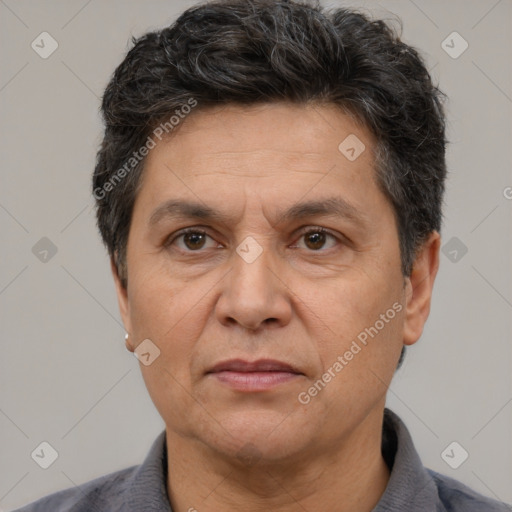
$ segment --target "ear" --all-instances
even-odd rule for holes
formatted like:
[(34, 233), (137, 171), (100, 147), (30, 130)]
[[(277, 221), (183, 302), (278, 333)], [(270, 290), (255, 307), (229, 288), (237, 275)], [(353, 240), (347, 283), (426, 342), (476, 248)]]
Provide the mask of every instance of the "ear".
[[(128, 334), (132, 333), (130, 311), (128, 299), (127, 288), (122, 284), (114, 258), (111, 256), (110, 261), (111, 270), (115, 285), (119, 308), (121, 316), (125, 329)], [(133, 353), (134, 349), (130, 343), (130, 335), (126, 340), (126, 348)]]
[(403, 338), (404, 345), (412, 345), (419, 339), (423, 331), (423, 328), (429, 314), (434, 282), (438, 270), (439, 264), (440, 236), (438, 232), (434, 231), (424, 243), (418, 252), (417, 252), (410, 277), (406, 277), (406, 307)]

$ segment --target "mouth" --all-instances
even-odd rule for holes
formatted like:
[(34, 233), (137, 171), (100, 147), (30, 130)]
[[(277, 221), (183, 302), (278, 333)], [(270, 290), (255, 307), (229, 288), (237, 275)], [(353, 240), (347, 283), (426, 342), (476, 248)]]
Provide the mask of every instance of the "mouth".
[(280, 361), (268, 359), (263, 359), (252, 362), (246, 361), (239, 359), (234, 359), (221, 362), (217, 364), (206, 373), (221, 383), (233, 389), (244, 392), (252, 392), (265, 391), (286, 383), (304, 375), (304, 374), (289, 364)]

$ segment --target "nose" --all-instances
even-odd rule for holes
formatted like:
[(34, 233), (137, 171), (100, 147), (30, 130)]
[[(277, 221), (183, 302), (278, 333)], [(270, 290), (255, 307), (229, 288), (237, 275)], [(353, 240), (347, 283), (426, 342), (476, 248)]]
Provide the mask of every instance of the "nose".
[(224, 287), (216, 305), (216, 317), (225, 326), (238, 325), (246, 329), (254, 331), (267, 327), (282, 327), (290, 322), (292, 311), (291, 292), (282, 278), (279, 274), (279, 270), (269, 248), (265, 248), (256, 259), (245, 259), (238, 252), (233, 252), (232, 259), (232, 271), (228, 273), (223, 283)]

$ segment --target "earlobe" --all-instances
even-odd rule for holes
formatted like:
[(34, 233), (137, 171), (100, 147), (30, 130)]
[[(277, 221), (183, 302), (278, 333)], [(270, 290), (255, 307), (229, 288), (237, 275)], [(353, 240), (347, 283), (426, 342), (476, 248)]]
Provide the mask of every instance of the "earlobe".
[(134, 352), (134, 346), (133, 348), (130, 342), (130, 338), (128, 333), (126, 333), (125, 336), (125, 345), (127, 350), (131, 352)]
[(116, 264), (115, 263), (114, 257), (110, 257), (110, 262), (111, 270), (115, 285), (119, 308), (121, 316), (125, 329), (128, 333), (132, 332), (130, 317), (129, 305), (128, 298), (127, 290), (121, 281)]
[(423, 331), (424, 326), (429, 314), (434, 282), (438, 270), (439, 262), (440, 236), (438, 232), (432, 232), (421, 248), (417, 253), (411, 274), (406, 280), (406, 309), (404, 325), (403, 341), (404, 345), (412, 345), (419, 339)]

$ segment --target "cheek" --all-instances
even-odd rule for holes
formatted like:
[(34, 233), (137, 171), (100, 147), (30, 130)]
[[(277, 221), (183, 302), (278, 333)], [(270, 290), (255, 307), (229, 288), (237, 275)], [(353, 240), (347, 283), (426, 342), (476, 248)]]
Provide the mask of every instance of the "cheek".
[(138, 342), (149, 338), (158, 348), (160, 352), (157, 358), (148, 366), (140, 363), (140, 369), (150, 396), (157, 409), (168, 425), (174, 425), (177, 430), (184, 427), (183, 411), (193, 410), (194, 406), (190, 392), (192, 387), (191, 374), (195, 342), (199, 338), (206, 319), (205, 299), (201, 300), (204, 293), (198, 293), (196, 288), (187, 287), (177, 282), (165, 281), (161, 277), (153, 279), (148, 278), (143, 281), (132, 280), (130, 307), (134, 337)]
[(390, 287), (388, 282), (375, 276), (364, 274), (360, 272), (353, 272), (350, 276), (348, 272), (341, 278), (329, 283), (324, 283), (319, 286), (317, 281), (314, 285), (304, 282), (301, 291), (301, 299), (323, 322), (333, 333), (344, 338), (354, 337), (361, 330), (373, 324), (399, 297), (396, 287)]
[(160, 363), (165, 365), (171, 372), (175, 372), (185, 364), (187, 357), (191, 350), (191, 340), (194, 340), (202, 325), (200, 318), (203, 312), (201, 305), (201, 295), (179, 281), (171, 280), (164, 275), (155, 273), (154, 276), (148, 276), (144, 279), (133, 279), (130, 284), (128, 294), (133, 333), (133, 338), (139, 342), (145, 339), (149, 339), (156, 344), (160, 351)]
[[(374, 276), (353, 275), (353, 278), (347, 278), (322, 288), (322, 293), (311, 294), (310, 302), (305, 305), (322, 320), (321, 324), (329, 336), (315, 336), (318, 341), (316, 349), (320, 355), (321, 367), (318, 372), (325, 372), (330, 369), (337, 377), (331, 391), (353, 389), (360, 396), (368, 392), (365, 388), (378, 390), (383, 385), (381, 381), (387, 382), (392, 377), (402, 345), (402, 337), (404, 310), (402, 299), (403, 292), (397, 284), (400, 280), (392, 281)], [(343, 358), (340, 364), (339, 357)]]

